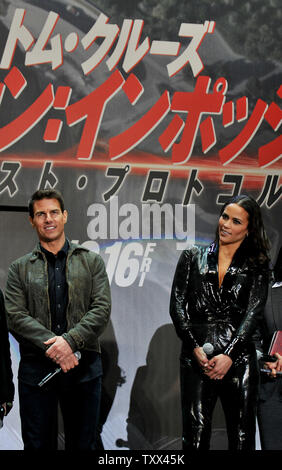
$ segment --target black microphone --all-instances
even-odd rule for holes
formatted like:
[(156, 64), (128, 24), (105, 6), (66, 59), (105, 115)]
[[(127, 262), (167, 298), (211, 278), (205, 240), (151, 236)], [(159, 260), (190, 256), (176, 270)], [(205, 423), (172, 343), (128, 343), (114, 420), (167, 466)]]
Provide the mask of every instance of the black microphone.
[(212, 344), (207, 342), (203, 346), (203, 350), (208, 358), (213, 356), (214, 348)]
[(257, 359), (266, 362), (276, 362), (277, 360), (277, 358), (276, 357), (271, 355), (265, 354), (258, 350), (256, 350), (257, 355)]
[[(56, 375), (62, 370), (61, 367), (57, 367), (53, 372), (51, 372), (42, 379), (38, 384), (39, 387), (41, 387), (44, 385), (51, 379)], [(81, 359), (81, 355), (80, 351), (76, 351), (74, 354), (79, 361)]]
[[(261, 367), (260, 372), (271, 374), (269, 373), (271, 373), (271, 369), (262, 369)], [(276, 375), (282, 375), (282, 372), (276, 371)]]

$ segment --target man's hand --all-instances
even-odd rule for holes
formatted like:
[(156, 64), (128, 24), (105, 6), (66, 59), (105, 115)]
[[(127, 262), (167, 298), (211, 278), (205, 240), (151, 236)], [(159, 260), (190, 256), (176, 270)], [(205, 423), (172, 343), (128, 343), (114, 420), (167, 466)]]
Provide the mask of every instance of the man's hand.
[(49, 346), (45, 354), (48, 358), (52, 359), (55, 363), (59, 365), (64, 373), (70, 370), (78, 365), (78, 360), (74, 354), (70, 346), (66, 340), (61, 336), (56, 336), (43, 343), (48, 346)]
[(6, 403), (2, 403), (1, 406), (3, 407), (4, 411), (4, 416), (7, 416), (8, 414), (11, 410), (13, 406), (13, 402), (4, 402)]
[(3, 406), (4, 412), (4, 416), (6, 416), (7, 412), (7, 410), (6, 403), (1, 404), (2, 408)]
[(269, 375), (274, 378), (276, 377), (277, 373), (278, 372), (282, 372), (282, 356), (279, 354), (277, 353), (273, 354), (277, 357), (277, 361), (275, 362), (269, 362), (265, 363), (265, 366), (268, 370), (269, 368)]

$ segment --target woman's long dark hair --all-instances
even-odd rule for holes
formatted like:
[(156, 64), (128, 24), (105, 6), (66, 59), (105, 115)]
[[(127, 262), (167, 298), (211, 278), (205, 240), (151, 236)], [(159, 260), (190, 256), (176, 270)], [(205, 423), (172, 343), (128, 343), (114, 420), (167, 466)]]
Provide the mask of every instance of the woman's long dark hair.
[[(246, 254), (250, 261), (255, 264), (263, 264), (269, 261), (270, 259), (269, 255), (270, 245), (264, 226), (260, 208), (256, 201), (252, 197), (245, 195), (238, 195), (229, 200), (221, 209), (220, 216), (221, 216), (227, 206), (233, 203), (238, 205), (244, 209), (248, 214), (248, 235), (243, 242)], [(219, 235), (217, 227), (216, 236), (216, 242), (219, 242)]]

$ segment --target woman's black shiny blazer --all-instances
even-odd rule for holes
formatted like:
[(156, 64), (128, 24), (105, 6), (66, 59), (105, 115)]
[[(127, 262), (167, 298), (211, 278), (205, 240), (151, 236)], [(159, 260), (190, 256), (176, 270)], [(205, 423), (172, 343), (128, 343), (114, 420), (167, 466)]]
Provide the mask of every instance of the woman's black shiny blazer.
[(245, 354), (254, 350), (253, 339), (261, 325), (268, 289), (268, 263), (254, 265), (250, 262), (243, 242), (235, 254), (231, 264), (226, 273), (220, 289), (218, 277), (218, 247), (216, 243), (204, 248), (194, 246), (187, 250), (183, 251), (178, 262), (173, 282), (170, 303), (170, 314), (177, 333), (182, 341), (182, 358), (191, 358), (193, 349), (203, 345), (208, 342), (214, 346), (214, 355), (221, 353), (229, 355), (233, 361), (237, 361)]

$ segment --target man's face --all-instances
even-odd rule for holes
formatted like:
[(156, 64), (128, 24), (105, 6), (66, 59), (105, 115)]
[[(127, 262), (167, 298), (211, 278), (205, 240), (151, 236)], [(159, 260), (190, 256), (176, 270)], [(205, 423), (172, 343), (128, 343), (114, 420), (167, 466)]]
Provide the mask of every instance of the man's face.
[(55, 199), (44, 199), (34, 202), (34, 215), (33, 220), (30, 216), (30, 221), (33, 227), (36, 229), (40, 242), (50, 243), (56, 241), (63, 241), (65, 237), (64, 232), (64, 226), (67, 220), (67, 211), (62, 212), (60, 206), (59, 202)]

